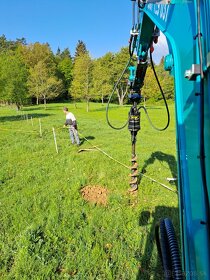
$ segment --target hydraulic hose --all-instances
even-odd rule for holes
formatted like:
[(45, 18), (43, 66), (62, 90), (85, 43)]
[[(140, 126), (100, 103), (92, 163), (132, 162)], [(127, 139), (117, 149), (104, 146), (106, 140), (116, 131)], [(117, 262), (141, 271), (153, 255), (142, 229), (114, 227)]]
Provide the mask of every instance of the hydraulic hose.
[(156, 225), (155, 232), (156, 241), (158, 252), (160, 256), (164, 272), (164, 279), (167, 280), (184, 280), (183, 275), (181, 263), (178, 246), (176, 237), (173, 225), (170, 219), (168, 218), (164, 218), (166, 219), (162, 219), (158, 225)]
[(156, 80), (161, 93), (165, 104), (165, 106), (167, 113), (167, 121), (166, 125), (162, 128), (159, 128), (154, 125), (151, 120), (148, 113), (146, 108), (144, 106), (140, 106), (139, 109), (141, 109), (142, 108), (145, 112), (149, 122), (154, 129), (159, 131), (163, 131), (167, 129), (170, 123), (170, 114), (167, 102), (165, 97), (164, 94), (163, 90), (161, 86), (157, 75), (155, 69), (152, 57), (152, 54), (150, 50), (149, 54), (150, 52), (150, 58), (151, 64)]
[(133, 36), (135, 35), (131, 35), (130, 37), (129, 44), (129, 53), (130, 57), (132, 57), (134, 52), (134, 48), (136, 40), (137, 39)]
[(128, 119), (126, 122), (123, 126), (119, 127), (116, 127), (111, 124), (109, 120), (109, 114), (108, 116), (109, 109), (109, 105), (113, 95), (115, 91), (123, 76), (127, 69), (127, 68), (131, 61), (132, 58), (131, 55), (127, 63), (118, 80), (115, 85), (109, 98), (107, 103), (106, 112), (106, 118), (108, 125), (112, 128), (116, 130), (120, 130), (124, 128), (128, 123)]

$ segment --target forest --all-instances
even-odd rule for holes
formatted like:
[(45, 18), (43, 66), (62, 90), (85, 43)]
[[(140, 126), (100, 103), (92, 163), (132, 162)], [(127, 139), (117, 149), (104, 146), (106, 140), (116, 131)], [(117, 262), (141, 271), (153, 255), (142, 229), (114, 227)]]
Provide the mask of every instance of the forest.
[[(90, 54), (85, 44), (82, 40), (78, 40), (73, 56), (68, 47), (63, 50), (57, 49), (55, 55), (48, 43), (27, 43), (25, 38), (17, 39), (15, 41), (9, 40), (3, 34), (0, 38), (0, 104), (15, 104), (19, 110), (22, 106), (43, 103), (45, 107), (48, 101), (54, 102), (70, 100), (76, 102), (82, 101), (87, 103), (87, 112), (89, 109), (89, 102), (106, 102), (115, 84), (122, 72), (129, 59), (128, 47), (123, 47), (116, 53), (108, 52), (103, 56), (95, 59), (91, 58)], [(150, 62), (141, 93), (145, 100), (149, 100), (152, 103), (157, 102), (162, 99), (161, 93), (158, 87)], [(157, 74), (167, 100), (173, 100), (174, 96), (173, 87), (173, 78), (165, 71), (163, 66), (164, 58), (162, 58), (160, 64), (155, 66)], [(128, 102), (127, 95), (129, 87), (128, 82), (129, 71), (126, 71), (117, 87), (112, 102), (122, 105)]]

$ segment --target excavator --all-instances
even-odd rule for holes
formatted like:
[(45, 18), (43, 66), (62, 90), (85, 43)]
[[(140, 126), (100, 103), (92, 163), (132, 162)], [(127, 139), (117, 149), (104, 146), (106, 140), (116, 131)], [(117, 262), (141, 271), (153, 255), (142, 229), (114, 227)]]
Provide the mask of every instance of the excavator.
[[(171, 279), (210, 280), (210, 274), (210, 146), (210, 0), (131, 0), (133, 9), (133, 22), (130, 34), (129, 52), (130, 58), (126, 68), (130, 70), (129, 83), (129, 97), (132, 103), (128, 119), (128, 128), (131, 133), (132, 151), (131, 181), (130, 186), (132, 190), (137, 190), (139, 173), (135, 148), (136, 136), (140, 128), (140, 110), (145, 106), (137, 106), (141, 101), (141, 93), (149, 62), (153, 67), (152, 56), (154, 49), (154, 44), (158, 43), (158, 39), (161, 31), (165, 36), (167, 41), (169, 52), (164, 59), (164, 70), (169, 72), (174, 78), (176, 138), (177, 155), (179, 211), (180, 225), (180, 242), (177, 241), (172, 221), (168, 217), (163, 217), (156, 227), (155, 231), (157, 247), (162, 264), (164, 279)], [(168, 127), (169, 119), (167, 124), (161, 131)], [(177, 244), (181, 244), (181, 250)]]

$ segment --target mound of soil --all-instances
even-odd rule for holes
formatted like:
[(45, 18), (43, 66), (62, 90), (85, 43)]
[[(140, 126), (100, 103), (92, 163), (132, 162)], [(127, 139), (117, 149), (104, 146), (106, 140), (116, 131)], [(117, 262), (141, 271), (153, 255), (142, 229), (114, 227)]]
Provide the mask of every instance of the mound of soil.
[(98, 186), (85, 186), (81, 191), (82, 196), (86, 201), (98, 204), (105, 205), (107, 204), (108, 191), (104, 187)]

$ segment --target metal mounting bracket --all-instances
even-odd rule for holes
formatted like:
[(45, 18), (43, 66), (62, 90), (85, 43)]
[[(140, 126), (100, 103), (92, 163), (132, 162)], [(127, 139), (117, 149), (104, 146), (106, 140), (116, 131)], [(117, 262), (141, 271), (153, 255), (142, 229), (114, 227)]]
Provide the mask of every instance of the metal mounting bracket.
[(194, 80), (192, 81), (196, 80), (196, 77), (201, 74), (200, 69), (200, 65), (198, 64), (192, 64), (191, 69), (185, 71), (185, 78), (187, 78), (189, 80)]

